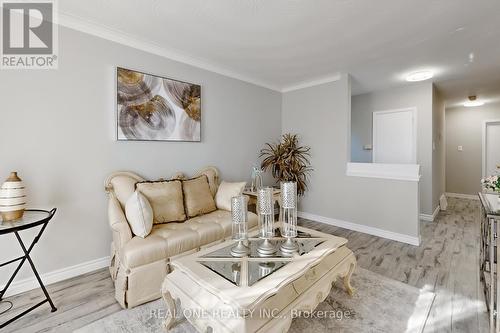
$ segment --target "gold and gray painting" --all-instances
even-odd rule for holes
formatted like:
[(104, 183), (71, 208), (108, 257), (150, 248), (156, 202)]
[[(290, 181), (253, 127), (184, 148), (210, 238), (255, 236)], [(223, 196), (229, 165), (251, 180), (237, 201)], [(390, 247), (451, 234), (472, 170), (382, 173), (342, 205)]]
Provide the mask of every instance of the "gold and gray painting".
[(197, 85), (160, 77), (118, 67), (117, 72), (118, 139), (120, 140), (182, 141), (200, 141), (201, 105), (201, 87)]

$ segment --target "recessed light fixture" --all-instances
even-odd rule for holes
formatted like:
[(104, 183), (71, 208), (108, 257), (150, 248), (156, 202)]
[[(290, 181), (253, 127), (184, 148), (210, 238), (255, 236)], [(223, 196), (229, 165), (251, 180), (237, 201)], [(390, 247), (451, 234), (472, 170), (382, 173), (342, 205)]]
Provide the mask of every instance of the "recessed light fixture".
[(433, 72), (428, 70), (423, 70), (425, 71), (419, 71), (413, 72), (407, 75), (406, 77), (406, 81), (411, 82), (415, 82), (427, 80), (433, 77)]
[(463, 104), (465, 108), (466, 107), (474, 107), (481, 106), (485, 104), (485, 102), (480, 100), (477, 100), (477, 98), (475, 95), (467, 97), (469, 100)]

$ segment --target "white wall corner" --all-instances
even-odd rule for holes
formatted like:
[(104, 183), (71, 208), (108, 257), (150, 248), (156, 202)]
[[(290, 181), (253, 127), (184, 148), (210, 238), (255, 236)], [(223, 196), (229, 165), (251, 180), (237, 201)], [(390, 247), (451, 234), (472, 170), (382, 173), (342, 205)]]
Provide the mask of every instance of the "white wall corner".
[(438, 205), (433, 212), (433, 214), (427, 214), (421, 213), (420, 216), (420, 220), (423, 221), (431, 222), (435, 221), (436, 218), (439, 213), (440, 209), (440, 206)]
[[(51, 284), (71, 278), (109, 266), (110, 260), (110, 256), (105, 257), (89, 261), (83, 263), (42, 274), (40, 274), (40, 278), (46, 286)], [(16, 281), (14, 280), (6, 292), (6, 296), (16, 295), (34, 289), (40, 288), (38, 282), (34, 276), (32, 277)], [(3, 290), (4, 286), (3, 284), (0, 288)]]
[(298, 211), (298, 216), (305, 219), (326, 224), (342, 228), (364, 233), (408, 244), (416, 246), (420, 246), (420, 235), (417, 237), (399, 233), (377, 228), (354, 223), (331, 218), (318, 215), (310, 213)]

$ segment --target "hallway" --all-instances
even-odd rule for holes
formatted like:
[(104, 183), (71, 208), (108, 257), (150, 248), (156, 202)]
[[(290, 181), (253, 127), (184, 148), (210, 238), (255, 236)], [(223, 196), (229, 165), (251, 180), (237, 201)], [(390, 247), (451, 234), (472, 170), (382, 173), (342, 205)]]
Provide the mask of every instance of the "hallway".
[(435, 222), (421, 222), (421, 245), (417, 247), (361, 233), (314, 222), (303, 220), (299, 224), (348, 238), (350, 248), (355, 252), (360, 266), (390, 278), (424, 289), (434, 291), (436, 295), (424, 332), (488, 332), (488, 320), (482, 287), (479, 280), (479, 201), (453, 198), (448, 198), (448, 210), (440, 213)]

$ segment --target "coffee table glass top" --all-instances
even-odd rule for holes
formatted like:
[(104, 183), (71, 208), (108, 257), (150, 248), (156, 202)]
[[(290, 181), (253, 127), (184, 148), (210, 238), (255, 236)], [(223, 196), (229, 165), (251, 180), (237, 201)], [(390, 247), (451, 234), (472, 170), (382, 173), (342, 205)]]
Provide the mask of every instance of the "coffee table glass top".
[(241, 262), (227, 261), (200, 261), (199, 263), (206, 267), (212, 271), (218, 274), (232, 283), (236, 285), (241, 285)]
[(286, 261), (248, 261), (248, 285), (250, 286), (283, 267), (289, 262)]
[(231, 253), (231, 249), (236, 245), (236, 241), (231, 242), (226, 246), (209, 252), (199, 257), (198, 263), (237, 286), (245, 285), (249, 287), (285, 266), (295, 258), (305, 255), (327, 240), (324, 238), (307, 238), (304, 234), (294, 240), (298, 246), (297, 252), (291, 254), (283, 253), (280, 249), (280, 245), (284, 243), (286, 239), (280, 238), (275, 238), (271, 241), (277, 251), (271, 255), (261, 255), (257, 250), (263, 240), (256, 238), (250, 238), (247, 242), (249, 249), (248, 255), (240, 258), (234, 257)]
[[(248, 257), (253, 258), (288, 258), (292, 255), (280, 252), (280, 245), (286, 241), (283, 239), (277, 239), (273, 240), (273, 244), (276, 246), (277, 252), (271, 256), (263, 256), (258, 253), (257, 249), (262, 240), (256, 238), (254, 239), (249, 239), (248, 242), (250, 250)], [(309, 239), (297, 239), (296, 242), (298, 246), (297, 254), (301, 256), (308, 253), (317, 246), (324, 242), (326, 239), (316, 238)], [(231, 253), (231, 249), (236, 244), (230, 244), (230, 245), (206, 254), (200, 257), (203, 258), (234, 258)]]

